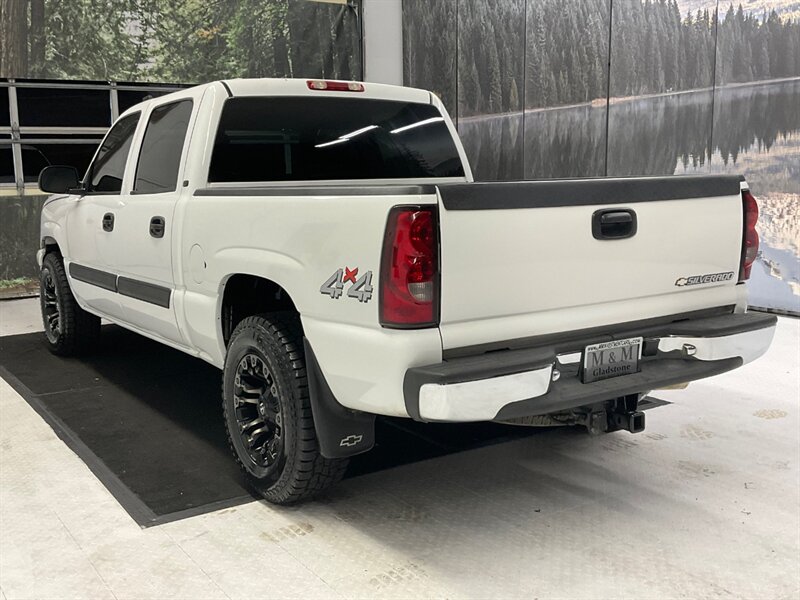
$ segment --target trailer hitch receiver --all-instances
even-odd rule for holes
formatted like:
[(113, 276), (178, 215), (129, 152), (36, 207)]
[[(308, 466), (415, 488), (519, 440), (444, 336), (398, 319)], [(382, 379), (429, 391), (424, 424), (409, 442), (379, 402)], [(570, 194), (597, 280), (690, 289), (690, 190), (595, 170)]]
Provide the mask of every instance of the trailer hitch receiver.
[(607, 433), (618, 430), (625, 430), (631, 433), (641, 433), (645, 428), (645, 416), (643, 412), (638, 410), (639, 394), (632, 394), (617, 399), (611, 402), (611, 405), (607, 411), (608, 421)]
[(634, 433), (641, 433), (645, 428), (645, 414), (641, 411), (634, 411), (630, 412), (614, 412), (608, 413), (608, 427), (607, 432), (618, 430), (625, 430)]

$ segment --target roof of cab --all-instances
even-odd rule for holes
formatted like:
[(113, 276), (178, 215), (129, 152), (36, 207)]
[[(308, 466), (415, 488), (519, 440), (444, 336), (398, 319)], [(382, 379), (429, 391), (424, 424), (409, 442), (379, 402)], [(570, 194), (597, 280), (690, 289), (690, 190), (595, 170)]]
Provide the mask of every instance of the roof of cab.
[(428, 91), (415, 88), (367, 82), (363, 82), (364, 92), (344, 91), (311, 90), (308, 86), (308, 78), (281, 79), (275, 78), (261, 78), (259, 79), (231, 79), (222, 81), (228, 88), (233, 97), (242, 96), (284, 95), (291, 96), (329, 96), (340, 97), (344, 95), (374, 99), (389, 99), (420, 103), (431, 103), (431, 95)]
[(139, 103), (127, 109), (119, 116), (124, 116), (129, 113), (148, 109), (151, 104), (155, 103), (159, 104), (194, 95), (199, 91), (215, 85), (224, 86), (228, 94), (232, 97), (255, 96), (301, 96), (320, 97), (324, 96), (339, 97), (346, 96), (360, 98), (394, 100), (427, 104), (432, 102), (432, 93), (422, 89), (375, 83), (363, 82), (364, 91), (334, 91), (309, 89), (308, 84), (309, 79), (303, 78), (252, 78), (250, 79), (237, 79), (219, 80), (183, 89)]

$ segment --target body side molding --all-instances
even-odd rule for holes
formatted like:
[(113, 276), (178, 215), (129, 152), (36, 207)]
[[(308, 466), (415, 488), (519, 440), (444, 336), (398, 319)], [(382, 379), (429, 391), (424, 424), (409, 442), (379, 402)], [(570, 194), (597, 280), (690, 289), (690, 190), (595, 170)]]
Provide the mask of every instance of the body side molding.
[(117, 276), (111, 273), (89, 267), (75, 263), (69, 263), (69, 271), (70, 275), (73, 279), (99, 287), (113, 292), (117, 292)]
[(75, 263), (69, 263), (69, 274), (73, 279), (152, 304), (165, 308), (170, 308), (172, 289), (154, 284), (116, 275), (108, 272)]
[(117, 281), (118, 293), (122, 295), (160, 306), (169, 309), (172, 289), (120, 276)]

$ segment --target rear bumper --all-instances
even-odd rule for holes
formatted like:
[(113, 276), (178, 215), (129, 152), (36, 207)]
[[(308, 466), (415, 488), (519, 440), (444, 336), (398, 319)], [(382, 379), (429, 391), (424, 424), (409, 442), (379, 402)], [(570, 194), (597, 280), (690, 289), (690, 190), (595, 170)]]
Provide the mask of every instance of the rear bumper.
[[(683, 321), (636, 330), (626, 329), (583, 337), (578, 333), (525, 349), (499, 351), (451, 359), (438, 364), (408, 369), (404, 381), (404, 394), (407, 411), (412, 418), (423, 421), (483, 421), (546, 414), (712, 376), (734, 369), (761, 356), (771, 344), (777, 320), (773, 315), (752, 312)], [(586, 384), (579, 379), (583, 348), (590, 344), (636, 336), (645, 337), (640, 372)]]

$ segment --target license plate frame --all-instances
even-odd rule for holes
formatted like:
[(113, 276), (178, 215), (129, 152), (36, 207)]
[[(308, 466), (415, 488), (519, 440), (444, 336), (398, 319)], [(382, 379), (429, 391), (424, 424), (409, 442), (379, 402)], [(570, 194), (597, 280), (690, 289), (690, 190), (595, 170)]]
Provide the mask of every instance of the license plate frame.
[(590, 383), (607, 379), (636, 373), (641, 370), (641, 361), (643, 345), (643, 337), (639, 336), (617, 340), (602, 342), (586, 346), (582, 354), (582, 362), (581, 379), (583, 383)]

